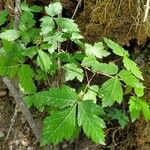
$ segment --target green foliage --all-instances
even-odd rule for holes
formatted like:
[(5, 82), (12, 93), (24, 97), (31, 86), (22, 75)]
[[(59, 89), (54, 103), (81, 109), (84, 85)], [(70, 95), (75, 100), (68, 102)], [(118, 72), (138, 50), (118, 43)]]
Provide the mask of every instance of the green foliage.
[[(62, 6), (59, 2), (53, 3), (45, 7), (45, 11), (47, 15), (42, 17), (39, 21), (35, 20), (34, 14), (42, 11), (41, 6), (30, 6), (24, 2), (21, 5), (22, 12), (18, 31), (12, 29), (12, 27), (5, 27), (5, 31), (0, 34), (0, 76), (6, 76), (10, 78), (18, 78), (20, 90), (25, 94), (24, 99), (29, 108), (35, 107), (40, 111), (45, 112), (46, 116), (43, 123), (43, 130), (41, 140), (41, 145), (50, 144), (57, 144), (65, 140), (72, 140), (78, 136), (82, 128), (88, 138), (89, 138), (96, 143), (105, 144), (105, 129), (110, 120), (118, 121), (119, 125), (123, 128), (128, 124), (129, 120), (128, 111), (129, 111), (132, 122), (135, 121), (142, 112), (146, 121), (150, 121), (150, 113), (149, 104), (141, 98), (144, 94), (144, 87), (142, 82), (143, 78), (140, 70), (133, 60), (130, 59), (127, 50), (111, 40), (104, 37), (104, 41), (98, 42), (92, 45), (84, 42), (83, 36), (81, 34), (77, 24), (72, 19), (61, 17)], [(0, 14), (0, 25), (4, 26), (7, 19), (8, 12), (4, 10)], [(112, 52), (119, 57), (121, 57), (123, 66), (120, 67), (114, 60), (110, 60)], [(71, 41), (76, 44), (75, 48), (79, 48), (78, 52), (70, 51), (68, 45)], [(122, 106), (123, 101), (129, 103), (129, 108), (124, 109)]]

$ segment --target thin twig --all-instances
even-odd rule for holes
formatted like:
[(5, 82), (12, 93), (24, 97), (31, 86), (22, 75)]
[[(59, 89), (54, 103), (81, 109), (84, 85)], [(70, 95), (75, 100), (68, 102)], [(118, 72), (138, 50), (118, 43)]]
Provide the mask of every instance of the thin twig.
[(79, 7), (81, 4), (82, 0), (79, 0), (74, 12), (71, 18), (72, 19), (74, 19), (75, 16)]
[(5, 143), (6, 143), (9, 137), (11, 131), (16, 119), (18, 111), (17, 107), (17, 103), (15, 109), (15, 110), (11, 120), (11, 123), (8, 131), (5, 139)]

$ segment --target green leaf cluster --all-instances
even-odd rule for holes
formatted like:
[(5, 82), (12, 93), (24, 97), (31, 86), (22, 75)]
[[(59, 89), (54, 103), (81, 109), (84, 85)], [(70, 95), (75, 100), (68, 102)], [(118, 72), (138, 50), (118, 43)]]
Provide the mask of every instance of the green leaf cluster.
[[(24, 100), (29, 108), (35, 107), (40, 111), (46, 112), (47, 115), (43, 122), (43, 130), (41, 140), (41, 145), (52, 144), (57, 144), (65, 140), (73, 140), (79, 135), (81, 130), (94, 142), (100, 144), (105, 144), (105, 129), (110, 120), (117, 121), (122, 129), (128, 124), (130, 120), (135, 121), (140, 115), (142, 113), (146, 121), (150, 121), (150, 113), (149, 104), (143, 99), (144, 93), (144, 86), (142, 82), (143, 78), (140, 70), (136, 63), (131, 59), (127, 50), (111, 40), (106, 38), (102, 41), (93, 44), (85, 43), (77, 24), (73, 20), (62, 16), (62, 6), (60, 2), (51, 3), (51, 4), (45, 7), (46, 15), (39, 20), (35, 20), (35, 13), (39, 13), (44, 10), (39, 6), (30, 6), (24, 2), (21, 5), (22, 15), (21, 13), (20, 22), (18, 31), (14, 30), (10, 27), (6, 27), (0, 35), (0, 76), (6, 76), (10, 78), (18, 78), (20, 90), (25, 94)], [(0, 14), (0, 26), (3, 26), (7, 20), (8, 12), (4, 10)], [(68, 45), (71, 41), (79, 50), (76, 52), (70, 50)], [(115, 60), (111, 60), (111, 55), (114, 56), (119, 57), (119, 63), (124, 64), (120, 67)], [(127, 101), (129, 107), (125, 110), (121, 105)], [(128, 94), (127, 97), (123, 95)]]

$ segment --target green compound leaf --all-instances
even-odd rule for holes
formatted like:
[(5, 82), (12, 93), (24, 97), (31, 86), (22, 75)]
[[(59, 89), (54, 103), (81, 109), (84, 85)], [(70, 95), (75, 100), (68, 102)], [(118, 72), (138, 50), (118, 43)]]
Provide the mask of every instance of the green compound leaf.
[(142, 80), (143, 80), (142, 74), (138, 67), (136, 63), (127, 57), (124, 57), (123, 61), (124, 65), (125, 66), (127, 70), (131, 71), (136, 77)]
[(142, 112), (146, 121), (149, 121), (150, 119), (150, 109), (148, 104), (143, 100), (134, 96), (131, 96), (130, 100), (129, 101), (129, 110), (131, 117), (133, 123), (139, 116), (140, 114), (140, 112)]
[(14, 41), (19, 38), (20, 34), (20, 32), (16, 30), (6, 30), (6, 31), (1, 33), (0, 36), (1, 39), (4, 39), (10, 41)]
[(128, 85), (134, 88), (134, 90), (138, 97), (140, 97), (144, 95), (144, 88), (143, 84), (139, 82), (139, 81), (131, 72), (126, 70), (122, 70), (119, 74), (119, 77)]
[(45, 16), (41, 18), (40, 20), (41, 22), (42, 20), (41, 27), (42, 34), (47, 34), (52, 31), (55, 27), (55, 25), (54, 21), (51, 17), (47, 16)]
[(74, 63), (69, 63), (65, 65), (64, 66), (66, 72), (65, 77), (66, 82), (67, 81), (72, 80), (76, 78), (81, 82), (82, 82), (84, 75), (83, 70), (80, 68)]
[(37, 58), (37, 63), (43, 71), (48, 72), (50, 71), (52, 64), (52, 63), (51, 59), (47, 53), (41, 50), (40, 49), (39, 54)]
[(87, 91), (84, 95), (83, 100), (93, 100), (96, 104), (96, 97), (98, 93), (99, 88), (98, 85), (93, 85), (89, 87)]
[(51, 4), (47, 7), (46, 5), (45, 9), (46, 13), (52, 17), (57, 15), (62, 12), (62, 6), (60, 2), (56, 2), (52, 4)]
[(6, 22), (8, 14), (8, 11), (6, 10), (2, 11), (0, 13), (0, 26), (4, 24)]
[(72, 138), (74, 138), (77, 127), (76, 120), (76, 107), (74, 106), (75, 107), (65, 109), (60, 111), (55, 112), (50, 116), (46, 117), (46, 119), (44, 121), (44, 126), (43, 130), (41, 144), (44, 145), (52, 143), (50, 144), (57, 144), (62, 141), (64, 140), (68, 140)]
[(108, 112), (107, 116), (111, 118), (113, 120), (117, 120), (120, 125), (122, 129), (126, 126), (129, 121), (129, 119), (126, 114), (121, 111), (123, 110), (118, 109), (114, 109), (109, 111)]
[(83, 126), (82, 127), (84, 131), (84, 132), (88, 138), (91, 138), (93, 142), (101, 144), (103, 144), (104, 146), (105, 142), (104, 144), (105, 138), (105, 134), (103, 130), (104, 127), (105, 129), (105, 124), (102, 118), (99, 117), (100, 110), (98, 106), (94, 103), (91, 101), (81, 101), (83, 102), (79, 103), (78, 108), (78, 122), (79, 126)]
[(77, 24), (73, 22), (75, 21), (68, 18), (55, 18), (55, 20), (58, 26), (65, 32), (79, 32), (79, 29)]
[(102, 99), (102, 106), (104, 107), (111, 106), (113, 105), (115, 101), (119, 103), (119, 104), (122, 102), (123, 98), (123, 92), (122, 88), (121, 83), (118, 78), (117, 76), (108, 80), (104, 83), (103, 84), (99, 91), (99, 95)]
[(125, 48), (123, 48), (119, 45), (111, 40), (106, 38), (104, 38), (104, 42), (108, 45), (107, 46), (111, 48), (113, 52), (114, 53), (119, 56), (129, 56), (128, 52), (125, 50), (123, 49)]
[(36, 85), (35, 87), (32, 77), (33, 79), (34, 73), (30, 66), (25, 64), (24, 64), (19, 68), (18, 75), (19, 79), (20, 87), (23, 92), (28, 94), (35, 93), (36, 91)]
[(94, 46), (93, 46), (89, 44), (85, 44), (85, 52), (87, 56), (91, 56), (92, 55), (98, 57), (96, 58), (101, 58), (106, 57), (111, 54), (107, 51), (105, 49), (104, 51), (104, 46), (102, 42), (97, 42), (99, 43), (95, 43)]

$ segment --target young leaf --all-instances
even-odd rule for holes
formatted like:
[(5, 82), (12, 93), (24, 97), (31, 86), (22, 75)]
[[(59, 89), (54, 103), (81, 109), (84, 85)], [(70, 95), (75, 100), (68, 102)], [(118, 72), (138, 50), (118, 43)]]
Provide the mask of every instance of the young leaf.
[(113, 52), (114, 53), (119, 56), (124, 56), (122, 57), (126, 56), (129, 56), (128, 52), (125, 50), (123, 49), (125, 48), (123, 48), (116, 43), (109, 39), (105, 38), (104, 37), (104, 41), (107, 45), (107, 46), (111, 48)]
[(51, 88), (49, 91), (49, 97), (46, 101), (46, 104), (50, 106), (57, 107), (61, 109), (72, 105), (75, 104), (78, 98), (77, 94), (76, 94), (75, 90), (67, 86), (63, 86), (60, 88)]
[(40, 49), (39, 54), (37, 58), (37, 63), (43, 71), (48, 72), (50, 71), (52, 64), (51, 58), (50, 58), (48, 54), (41, 50)]
[(105, 139), (105, 135), (103, 129), (104, 127), (105, 129), (105, 124), (103, 120), (99, 116), (100, 110), (98, 106), (94, 103), (91, 101), (81, 101), (83, 102), (79, 103), (78, 110), (78, 123), (80, 127), (81, 125), (83, 129), (85, 134), (88, 135), (86, 136), (90, 138), (96, 143), (103, 144), (104, 146), (105, 142), (104, 144)]
[(89, 87), (86, 93), (87, 94), (84, 94), (83, 100), (93, 100), (96, 104), (96, 97), (98, 93), (99, 87), (97, 85), (93, 85)]
[(132, 121), (133, 122), (139, 117), (140, 113), (141, 112), (142, 112), (146, 121), (149, 121), (150, 119), (150, 110), (149, 106), (146, 102), (141, 99), (134, 96), (131, 96), (129, 103), (129, 109)]
[(113, 105), (115, 101), (119, 103), (121, 103), (123, 99), (123, 92), (121, 84), (117, 76), (108, 80), (104, 83), (103, 84), (99, 91), (99, 95), (102, 99), (102, 106), (104, 107), (111, 106)]
[(19, 38), (20, 34), (20, 32), (16, 30), (6, 30), (6, 31), (1, 33), (0, 36), (1, 39), (4, 39), (10, 41), (14, 41)]
[(21, 10), (26, 11), (30, 11), (29, 5), (25, 2), (22, 2), (21, 5)]
[(56, 2), (52, 4), (51, 4), (47, 7), (46, 5), (45, 9), (46, 13), (52, 17), (57, 15), (62, 12), (62, 6), (60, 2)]
[(79, 32), (79, 29), (77, 24), (73, 22), (75, 21), (68, 18), (55, 18), (55, 20), (58, 26), (65, 32)]
[(66, 140), (68, 140), (74, 137), (75, 136), (75, 132), (77, 127), (76, 120), (76, 107), (74, 106), (75, 107), (65, 109), (60, 111), (54, 112), (51, 116), (47, 117), (46, 118), (44, 121), (44, 126), (42, 135), (42, 139), (41, 141), (42, 145), (51, 144), (49, 143), (56, 144), (57, 144), (65, 139)]
[(124, 57), (123, 61), (124, 65), (125, 66), (127, 70), (131, 71), (136, 77), (142, 80), (143, 80), (142, 74), (138, 67), (137, 68), (137, 64), (127, 57)]
[(0, 27), (2, 25), (6, 22), (8, 14), (8, 11), (6, 10), (4, 10), (0, 12)]
[(44, 36), (44, 41), (51, 45), (48, 49), (48, 51), (52, 54), (58, 47), (58, 42), (62, 42), (66, 41), (66, 38), (63, 37), (63, 33), (61, 32), (54, 32), (56, 33), (51, 32), (50, 33)]
[(114, 120), (118, 120), (118, 122), (120, 125), (122, 129), (126, 126), (129, 121), (129, 119), (126, 114), (121, 111), (123, 110), (117, 109), (113, 109), (112, 111), (108, 111), (107, 116)]
[(143, 84), (139, 82), (139, 81), (131, 72), (126, 70), (122, 70), (119, 74), (120, 78), (128, 85), (134, 88), (134, 90), (138, 97), (140, 97), (144, 95), (144, 88)]
[(33, 82), (33, 79), (32, 79), (34, 75), (34, 73), (30, 66), (25, 64), (23, 64), (19, 69), (18, 73), (19, 81), (21, 88), (21, 90), (25, 93), (29, 94), (37, 92), (36, 91), (36, 87)]
[(54, 21), (51, 17), (47, 16), (45, 16), (41, 18), (40, 20), (41, 22), (42, 20), (41, 27), (42, 34), (47, 34), (52, 31), (55, 27), (55, 25)]
[(107, 51), (105, 49), (104, 51), (104, 46), (102, 42), (97, 42), (99, 43), (95, 43), (94, 46), (93, 46), (89, 44), (85, 44), (85, 52), (87, 56), (91, 56), (92, 55), (98, 57), (96, 58), (101, 58), (106, 57), (111, 54)]
[(65, 65), (64, 66), (66, 71), (65, 78), (66, 81), (72, 80), (76, 78), (81, 82), (82, 82), (84, 76), (83, 71), (82, 69), (78, 67), (75, 63), (69, 63)]

